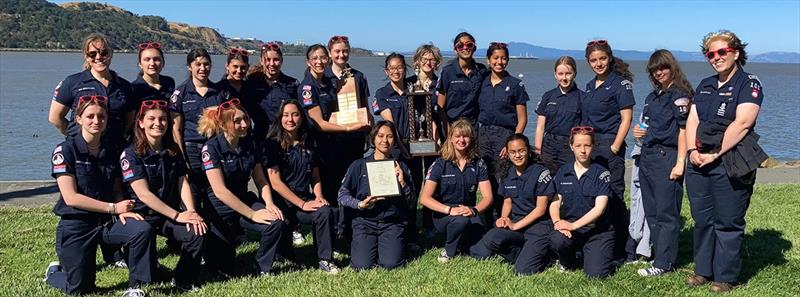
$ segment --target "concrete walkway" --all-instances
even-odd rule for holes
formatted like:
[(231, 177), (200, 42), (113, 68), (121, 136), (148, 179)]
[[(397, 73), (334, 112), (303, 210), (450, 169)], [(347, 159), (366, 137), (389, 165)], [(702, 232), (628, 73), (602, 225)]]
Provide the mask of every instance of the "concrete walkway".
[[(0, 206), (9, 206), (30, 207), (46, 205), (52, 205), (59, 197), (58, 189), (54, 180), (42, 180), (38, 181), (0, 181)], [(800, 184), (800, 168), (763, 168), (758, 170), (757, 179), (757, 184)], [(630, 180), (629, 167), (626, 173), (626, 181)], [(255, 188), (251, 182), (250, 190), (254, 192)]]

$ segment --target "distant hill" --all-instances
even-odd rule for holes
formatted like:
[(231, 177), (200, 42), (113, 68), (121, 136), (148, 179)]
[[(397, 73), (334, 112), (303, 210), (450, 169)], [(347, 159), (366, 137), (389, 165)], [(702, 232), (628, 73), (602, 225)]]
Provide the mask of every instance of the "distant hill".
[[(568, 50), (544, 47), (522, 42), (512, 42), (508, 43), (510, 56), (531, 57), (535, 57), (540, 59), (553, 60), (561, 56), (571, 56), (575, 58), (581, 58), (585, 55), (583, 50)], [(800, 63), (800, 53), (780, 52), (770, 52), (756, 55), (751, 55), (747, 61), (751, 62), (780, 63)], [(614, 55), (626, 60), (648, 60), (653, 51), (646, 51), (626, 50), (614, 49)], [(672, 51), (673, 55), (680, 61), (706, 61), (700, 52)], [(485, 57), (486, 48), (481, 48), (476, 51), (475, 56)], [(442, 54), (446, 56), (454, 56), (454, 51), (443, 51)]]
[[(159, 16), (140, 16), (120, 8), (106, 4), (87, 2), (75, 2), (58, 5), (42, 0), (0, 0), (0, 48), (24, 48), (50, 50), (79, 49), (84, 38), (92, 32), (100, 32), (109, 37), (115, 49), (123, 51), (135, 51), (140, 43), (147, 41), (155, 41), (161, 43), (163, 49), (170, 52), (185, 52), (192, 48), (205, 48), (214, 53), (226, 53), (228, 47), (238, 46), (257, 51), (262, 40), (252, 39), (227, 39), (215, 29), (168, 21)], [(306, 45), (283, 44), (283, 50), (288, 55), (296, 54), (305, 55)], [(371, 55), (369, 50), (353, 48), (352, 55)]]

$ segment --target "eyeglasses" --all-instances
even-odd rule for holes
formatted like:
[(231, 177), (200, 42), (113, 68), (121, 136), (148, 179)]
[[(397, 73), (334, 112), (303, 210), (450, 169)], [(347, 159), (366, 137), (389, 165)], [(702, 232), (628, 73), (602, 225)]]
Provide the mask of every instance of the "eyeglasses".
[(475, 48), (475, 44), (472, 42), (458, 42), (456, 45), (456, 49), (461, 50), (471, 50)]
[(234, 56), (238, 54), (244, 56), (249, 56), (249, 53), (246, 49), (242, 48), (230, 48), (228, 54), (230, 56)]
[(143, 100), (140, 106), (139, 112), (140, 114), (146, 110), (158, 108), (159, 109), (166, 110), (168, 104), (167, 101), (161, 100)]
[(492, 47), (503, 48), (503, 49), (507, 48), (507, 44), (506, 43), (498, 42), (491, 42), (490, 45)]
[(588, 42), (587, 45), (587, 46), (598, 45), (607, 45), (609, 41), (602, 39), (598, 40), (593, 40)]
[(590, 126), (576, 126), (578, 127), (573, 127), (571, 130), (571, 134), (593, 134), (594, 132), (594, 128)]
[(346, 36), (334, 35), (336, 36), (334, 36), (330, 38), (330, 42), (338, 42), (340, 41), (345, 42), (349, 42), (349, 38)]
[(86, 95), (84, 96), (80, 96), (79, 99), (79, 105), (93, 101), (99, 104), (101, 104), (105, 105), (108, 101), (108, 97), (100, 95)]
[(272, 42), (269, 42), (265, 44), (262, 44), (261, 48), (262, 52), (264, 50), (280, 50), (280, 46), (276, 43)]
[(396, 67), (388, 67), (387, 69), (390, 73), (394, 73), (403, 71), (406, 68), (403, 66), (400, 66)]
[(719, 56), (723, 56), (727, 55), (727, 53), (735, 51), (735, 49), (729, 47), (727, 48), (722, 48), (715, 51), (707, 51), (705, 55), (708, 60), (711, 60), (716, 58)]
[(155, 49), (160, 49), (161, 47), (160, 43), (156, 42), (148, 41), (149, 42), (139, 44), (138, 47), (140, 51), (144, 51), (143, 50), (152, 48)]
[(312, 57), (308, 59), (311, 61), (318, 61), (324, 63), (328, 63), (329, 59), (329, 57), (327, 56), (312, 56)]
[(423, 58), (425, 57), (421, 58), (421, 64), (426, 64), (428, 63), (433, 64), (437, 61), (436, 60), (435, 58)]
[(108, 49), (104, 49), (100, 51), (90, 51), (86, 52), (86, 56), (90, 58), (97, 58), (95, 57), (99, 54), (101, 58), (102, 58), (106, 57), (110, 55), (110, 51)]

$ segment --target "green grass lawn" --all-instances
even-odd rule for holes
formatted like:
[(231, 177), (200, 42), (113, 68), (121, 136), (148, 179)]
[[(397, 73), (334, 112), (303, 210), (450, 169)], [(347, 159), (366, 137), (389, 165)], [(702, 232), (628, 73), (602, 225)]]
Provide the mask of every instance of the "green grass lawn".
[[(497, 260), (478, 261), (465, 257), (458, 257), (446, 264), (437, 263), (436, 256), (441, 248), (432, 248), (405, 267), (390, 272), (378, 269), (366, 272), (355, 272), (346, 267), (339, 275), (327, 275), (309, 267), (315, 264), (313, 246), (307, 244), (298, 248), (299, 259), (308, 259), (301, 264), (283, 263), (277, 265), (278, 275), (269, 277), (242, 276), (223, 282), (206, 283), (199, 292), (183, 295), (190, 296), (468, 296), (699, 296), (716, 295), (708, 292), (707, 288), (687, 288), (683, 283), (693, 268), (691, 244), (692, 224), (688, 201), (684, 200), (682, 212), (685, 222), (680, 239), (679, 271), (660, 278), (641, 278), (634, 272), (645, 264), (624, 266), (608, 280), (589, 280), (580, 272), (562, 273), (551, 267), (542, 274), (525, 277), (515, 276), (510, 265)], [(800, 219), (800, 185), (757, 185), (747, 216), (747, 230), (744, 244), (743, 285), (729, 296), (800, 296)], [(60, 292), (41, 282), (46, 264), (55, 259), (54, 237), (57, 218), (46, 208), (29, 209), (2, 207), (0, 211), (0, 296), (62, 296)], [(99, 291), (94, 296), (118, 296), (127, 285), (127, 270), (99, 266), (97, 281)], [(159, 239), (159, 262), (172, 269), (176, 263), (178, 256), (167, 251), (163, 239)], [(150, 296), (178, 295), (169, 285), (161, 283), (144, 287)], [(250, 266), (257, 243), (249, 243), (239, 248), (239, 263)], [(344, 266), (349, 260), (341, 257), (338, 261)]]

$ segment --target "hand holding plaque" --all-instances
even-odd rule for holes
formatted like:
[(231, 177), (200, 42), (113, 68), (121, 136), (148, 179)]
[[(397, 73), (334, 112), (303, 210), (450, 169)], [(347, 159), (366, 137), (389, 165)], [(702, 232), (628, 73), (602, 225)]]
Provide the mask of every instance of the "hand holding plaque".
[(345, 126), (359, 123), (365, 126), (369, 125), (369, 116), (365, 105), (362, 103), (364, 99), (359, 97), (357, 81), (348, 67), (343, 73), (339, 81), (337, 96), (337, 110), (332, 113), (329, 121), (335, 124)]
[(370, 196), (379, 197), (387, 197), (400, 196), (401, 194), (395, 166), (395, 160), (375, 160), (375, 161), (366, 161), (366, 167), (369, 190)]

